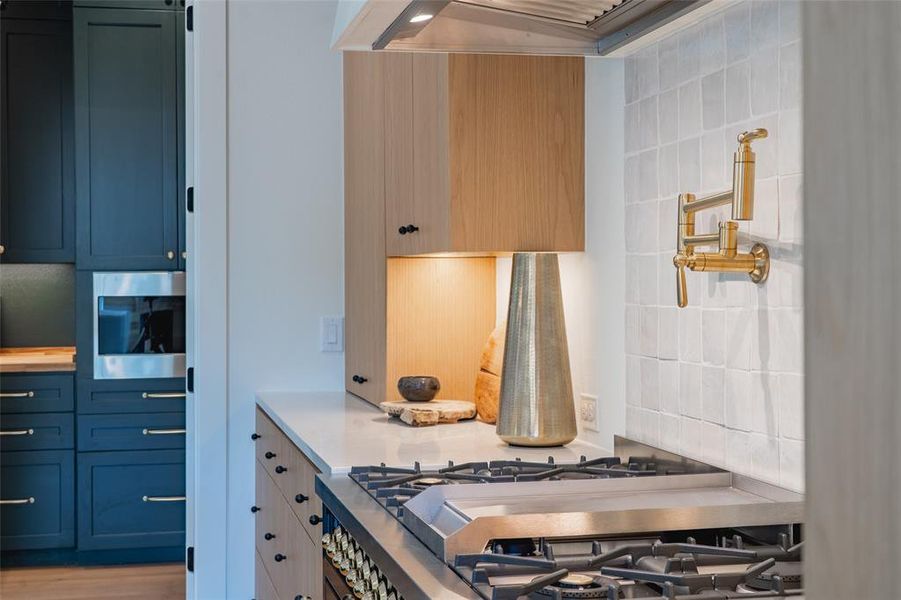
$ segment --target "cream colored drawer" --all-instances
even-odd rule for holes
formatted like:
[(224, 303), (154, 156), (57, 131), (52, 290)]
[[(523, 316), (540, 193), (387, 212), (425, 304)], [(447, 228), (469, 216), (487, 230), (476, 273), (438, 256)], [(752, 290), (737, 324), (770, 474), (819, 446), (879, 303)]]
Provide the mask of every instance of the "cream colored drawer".
[(280, 598), (292, 600), (298, 596), (315, 600), (320, 600), (322, 595), (321, 546), (311, 540), (295, 515), (286, 502), (282, 501), (278, 506), (274, 531), (276, 537), (266, 549), (260, 552), (265, 569), (269, 574)]
[(255, 593), (254, 600), (279, 600), (275, 587), (268, 574), (259, 552), (255, 552)]

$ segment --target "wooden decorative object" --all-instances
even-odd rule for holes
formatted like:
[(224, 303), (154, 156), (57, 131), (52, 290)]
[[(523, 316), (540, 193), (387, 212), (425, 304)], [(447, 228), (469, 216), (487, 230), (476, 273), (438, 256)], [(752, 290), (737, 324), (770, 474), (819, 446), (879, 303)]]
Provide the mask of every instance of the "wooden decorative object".
[(505, 320), (492, 332), (485, 345), (480, 361), (480, 369), (477, 375), (475, 387), (475, 402), (479, 418), (486, 423), (495, 423), (497, 418), (500, 392), (500, 377), (502, 372), (506, 324)]
[(383, 402), (379, 407), (390, 416), (397, 417), (407, 424), (414, 426), (425, 426), (443, 423), (455, 423), (460, 420), (472, 419), (476, 414), (475, 405), (470, 402), (455, 400), (437, 400), (427, 403), (400, 401)]

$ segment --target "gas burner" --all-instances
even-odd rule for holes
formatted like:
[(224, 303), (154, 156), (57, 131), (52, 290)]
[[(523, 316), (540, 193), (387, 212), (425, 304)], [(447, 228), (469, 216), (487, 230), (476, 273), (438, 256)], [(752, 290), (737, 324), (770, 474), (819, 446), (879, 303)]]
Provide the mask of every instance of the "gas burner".
[(546, 585), (535, 593), (540, 596), (549, 597), (555, 599), (603, 599), (608, 597), (608, 588), (612, 586), (616, 587), (613, 579), (600, 576), (593, 576), (581, 573), (569, 573), (554, 584)]
[(455, 483), (445, 478), (435, 477), (423, 477), (412, 481), (412, 485), (418, 486), (429, 487), (436, 485), (441, 485)]
[(802, 564), (800, 561), (788, 562), (776, 561), (775, 565), (771, 568), (761, 573), (756, 577), (751, 579), (747, 582), (747, 586), (756, 591), (767, 591), (780, 588), (788, 590), (793, 590), (800, 589), (802, 584)]

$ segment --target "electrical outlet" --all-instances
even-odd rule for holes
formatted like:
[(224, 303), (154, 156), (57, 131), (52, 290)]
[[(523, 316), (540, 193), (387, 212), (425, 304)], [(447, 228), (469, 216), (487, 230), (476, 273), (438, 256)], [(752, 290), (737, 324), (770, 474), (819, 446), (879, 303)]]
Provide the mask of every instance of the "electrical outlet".
[(581, 394), (579, 416), (583, 426), (587, 429), (595, 432), (599, 431), (597, 420), (597, 397), (589, 394)]
[(332, 316), (330, 317), (321, 317), (320, 322), (320, 352), (344, 352), (344, 316)]

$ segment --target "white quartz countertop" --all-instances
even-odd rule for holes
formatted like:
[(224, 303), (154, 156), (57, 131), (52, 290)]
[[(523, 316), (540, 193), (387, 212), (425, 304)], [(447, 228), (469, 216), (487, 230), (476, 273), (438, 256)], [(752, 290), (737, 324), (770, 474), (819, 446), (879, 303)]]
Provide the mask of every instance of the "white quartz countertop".
[(257, 404), (323, 473), (344, 473), (354, 466), (384, 463), (391, 466), (407, 466), (418, 460), (423, 468), (445, 467), (449, 459), (457, 463), (501, 459), (546, 460), (550, 455), (558, 462), (575, 462), (581, 455), (598, 456), (602, 451), (599, 447), (578, 439), (564, 447), (546, 448), (509, 447), (495, 435), (495, 426), (473, 420), (450, 424), (414, 428), (386, 415), (374, 406), (350, 394), (342, 392), (262, 392), (257, 394)]

